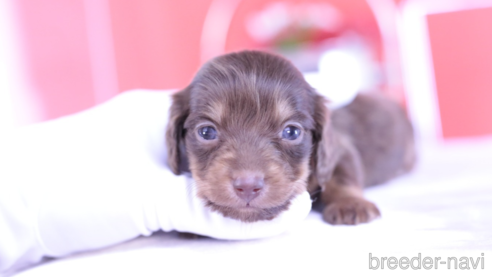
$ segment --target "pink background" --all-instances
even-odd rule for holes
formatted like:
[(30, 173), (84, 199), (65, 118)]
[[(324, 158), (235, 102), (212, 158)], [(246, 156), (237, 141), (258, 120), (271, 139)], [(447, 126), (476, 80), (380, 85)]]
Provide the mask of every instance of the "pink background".
[[(81, 111), (102, 102), (123, 91), (136, 88), (160, 89), (181, 88), (187, 85), (201, 64), (201, 39), (203, 27), (212, 0), (195, 1), (191, 0), (171, 1), (148, 0), (134, 1), (50, 0), (40, 1), (18, 0), (11, 2), (20, 44), (19, 52), (23, 58), (24, 80), (29, 83), (29, 93), (38, 101), (40, 112), (34, 122), (47, 120)], [(490, 76), (492, 65), (492, 8), (480, 8), (452, 12), (431, 14), (426, 17), (431, 50), (437, 107), (440, 118), (440, 132), (444, 138), (462, 137), (492, 134), (492, 80)], [(363, 36), (375, 50), (377, 58), (383, 63), (388, 63), (388, 51), (393, 51), (393, 57), (401, 54), (398, 50), (398, 45), (389, 45), (389, 36), (394, 39), (405, 34), (398, 33), (395, 18), (394, 26), (381, 18), (381, 14), (394, 18), (404, 11), (405, 4), (413, 1), (379, 1), (387, 6), (382, 13), (375, 1), (353, 0), (310, 1), (313, 2), (328, 2), (344, 14), (347, 29), (354, 30)], [(258, 47), (245, 30), (244, 21), (251, 12), (262, 8), (274, 0), (245, 0), (238, 4), (228, 30), (225, 52)], [(409, 90), (402, 82), (394, 82), (387, 85), (387, 93), (403, 101)], [(395, 60), (391, 66), (396, 75), (401, 73), (406, 65)], [(283, 2), (302, 2), (297, 0)]]

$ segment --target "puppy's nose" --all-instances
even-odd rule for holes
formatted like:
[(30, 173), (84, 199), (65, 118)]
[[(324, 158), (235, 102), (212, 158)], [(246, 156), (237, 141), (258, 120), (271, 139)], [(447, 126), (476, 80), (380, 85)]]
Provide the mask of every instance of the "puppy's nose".
[(233, 185), (235, 191), (238, 196), (242, 199), (248, 203), (259, 195), (264, 186), (264, 180), (262, 177), (254, 176), (248, 176), (246, 177), (239, 177), (234, 180)]

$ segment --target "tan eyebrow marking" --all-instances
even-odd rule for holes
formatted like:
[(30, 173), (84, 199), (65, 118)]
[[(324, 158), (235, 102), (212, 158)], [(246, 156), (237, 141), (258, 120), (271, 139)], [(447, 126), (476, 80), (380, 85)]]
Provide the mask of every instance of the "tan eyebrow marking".
[(220, 123), (224, 115), (225, 111), (225, 106), (223, 102), (224, 101), (212, 101), (212, 102), (208, 104), (206, 109), (204, 112), (205, 115), (215, 122)]
[(279, 122), (283, 122), (287, 120), (292, 117), (295, 113), (295, 111), (291, 106), (287, 99), (283, 98), (279, 98), (274, 102), (276, 103), (275, 108), (275, 114)]

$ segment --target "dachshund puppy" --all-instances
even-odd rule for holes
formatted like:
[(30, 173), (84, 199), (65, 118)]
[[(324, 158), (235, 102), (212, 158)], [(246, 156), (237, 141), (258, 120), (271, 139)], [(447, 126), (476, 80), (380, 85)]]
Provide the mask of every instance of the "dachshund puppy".
[(174, 95), (166, 135), (169, 167), (176, 174), (190, 172), (196, 183), (197, 194), (212, 209), (228, 217), (248, 222), (271, 219), (288, 208), (291, 200), (297, 195), (307, 190), (312, 194), (320, 193), (320, 199), (325, 205), (323, 212), (323, 219), (332, 224), (355, 224), (369, 222), (380, 215), (378, 208), (362, 196), (363, 187), (381, 183), (411, 169), (414, 159), (412, 128), (403, 111), (397, 104), (378, 96), (360, 95), (349, 105), (330, 114), (326, 107), (324, 98), (312, 89), (302, 75), (289, 61), (277, 55), (256, 51), (244, 51), (220, 56), (210, 61), (201, 68), (189, 86)]

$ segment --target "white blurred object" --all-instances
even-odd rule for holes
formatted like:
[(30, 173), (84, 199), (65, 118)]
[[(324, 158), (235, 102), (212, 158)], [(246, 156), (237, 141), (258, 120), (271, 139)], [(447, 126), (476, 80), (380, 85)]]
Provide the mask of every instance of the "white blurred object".
[(109, 0), (83, 0), (84, 10), (88, 45), (92, 77), (92, 84), (94, 91), (94, 98), (96, 104), (102, 103), (114, 96), (118, 93), (118, 77), (116, 65), (116, 61), (115, 48), (113, 38), (113, 32), (111, 24), (111, 20)]
[(215, 57), (225, 53), (226, 43), (228, 31), (232, 20), (238, 6), (242, 0), (213, 0), (210, 5), (204, 21), (200, 42), (200, 57), (202, 64)]
[(20, 53), (20, 40), (17, 36), (18, 34), (16, 21), (14, 15), (13, 0), (0, 1), (0, 98), (0, 136), (16, 127), (40, 120), (39, 102), (32, 94), (26, 81), (26, 72), (23, 67), (24, 63)]
[(330, 50), (323, 54), (319, 62), (319, 71), (315, 73), (305, 73), (304, 76), (307, 82), (321, 94), (329, 100), (328, 106), (333, 109), (341, 107), (350, 103), (360, 91), (363, 88), (366, 72), (364, 72), (364, 67), (360, 60), (353, 54), (350, 52), (336, 49), (334, 50)]
[(164, 131), (167, 124), (169, 107), (171, 103), (169, 93), (161, 91), (134, 91), (122, 94), (96, 107), (77, 114), (20, 129), (6, 137), (0, 138), (0, 247), (0, 272), (13, 267), (18, 268), (38, 262), (43, 256), (60, 257), (77, 252), (101, 248), (119, 243), (160, 230), (188, 232), (223, 239), (239, 240), (270, 237), (283, 233), (304, 220), (311, 208), (311, 200), (307, 192), (294, 199), (288, 210), (272, 220), (246, 223), (228, 218), (210, 210), (194, 192), (194, 182), (190, 177), (173, 175), (166, 163), (167, 152), (164, 141)]
[(0, 62), (0, 132), (2, 132), (13, 127), (14, 123), (14, 116), (10, 91), (11, 90), (9, 66), (12, 63), (9, 58), (13, 47), (9, 43), (11, 35), (10, 25), (11, 21), (8, 13), (9, 9), (7, 1), (0, 1), (0, 60), (4, 62)]

